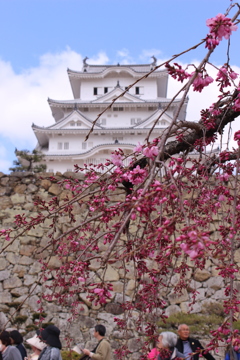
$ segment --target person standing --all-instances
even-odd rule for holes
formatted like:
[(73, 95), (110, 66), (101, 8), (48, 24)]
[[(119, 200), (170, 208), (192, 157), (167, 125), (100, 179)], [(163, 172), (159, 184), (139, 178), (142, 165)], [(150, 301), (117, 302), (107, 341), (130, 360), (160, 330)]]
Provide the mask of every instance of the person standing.
[(94, 333), (94, 337), (98, 340), (98, 344), (97, 345), (93, 351), (91, 351), (88, 349), (82, 349), (83, 353), (88, 356), (95, 360), (112, 360), (112, 350), (109, 342), (105, 339), (106, 330), (105, 326), (99, 324), (95, 326)]
[(60, 331), (57, 327), (53, 325), (49, 325), (44, 329), (40, 331), (39, 335), (39, 339), (47, 345), (41, 352), (39, 358), (37, 359), (46, 360), (62, 360), (61, 354), (60, 350), (62, 349), (62, 345), (60, 339)]
[(11, 341), (12, 345), (16, 346), (16, 347), (20, 352), (23, 360), (24, 360), (25, 357), (27, 357), (27, 353), (25, 348), (23, 344), (23, 338), (21, 334), (18, 330), (13, 330), (9, 332), (11, 339)]
[(177, 340), (177, 336), (175, 333), (168, 331), (164, 331), (166, 332), (162, 332), (159, 334), (157, 346), (158, 350), (157, 360), (169, 360), (180, 359), (184, 357), (183, 354), (178, 351), (176, 347)]
[(20, 352), (15, 346), (11, 346), (11, 338), (9, 332), (8, 332), (4, 330), (0, 332), (0, 350), (2, 355), (2, 359), (5, 360), (22, 360), (22, 357)]
[(199, 360), (199, 356), (201, 352), (202, 357), (203, 356), (208, 360), (215, 360), (215, 358), (208, 352), (206, 352), (200, 342), (200, 341), (194, 338), (189, 337), (190, 331), (189, 332), (189, 327), (185, 324), (180, 324), (178, 328), (178, 333), (179, 337), (177, 342), (176, 347), (180, 352), (184, 354), (184, 358), (187, 360)]
[(36, 334), (31, 338), (27, 339), (26, 342), (31, 346), (32, 350), (32, 352), (28, 358), (28, 360), (38, 360), (39, 356), (41, 352), (47, 345), (41, 341), (40, 340)]

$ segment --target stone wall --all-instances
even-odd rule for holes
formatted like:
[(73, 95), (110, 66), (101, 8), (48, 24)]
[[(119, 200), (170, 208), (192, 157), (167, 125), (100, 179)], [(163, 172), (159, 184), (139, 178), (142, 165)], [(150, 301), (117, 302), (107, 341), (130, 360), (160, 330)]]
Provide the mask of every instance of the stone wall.
[[(42, 255), (38, 254), (40, 248), (44, 248), (48, 241), (46, 234), (48, 225), (45, 223), (20, 237), (0, 254), (0, 324), (9, 328), (18, 328), (24, 332), (26, 338), (31, 336), (34, 332), (32, 325), (36, 324), (36, 314), (39, 306), (38, 302), (43, 290), (39, 278), (41, 267), (38, 260)], [(108, 267), (106, 277), (113, 285), (113, 300), (103, 308), (93, 305), (81, 294), (83, 305), (78, 320), (69, 324), (67, 320), (69, 313), (68, 309), (49, 302), (45, 302), (44, 311), (47, 315), (44, 321), (53, 323), (61, 329), (63, 335), (70, 335), (76, 343), (92, 348), (94, 344), (92, 333), (94, 325), (98, 322), (105, 324), (108, 330), (113, 348), (117, 347), (122, 338), (121, 334), (117, 329), (114, 320), (115, 315), (123, 316), (121, 308), (123, 285), (123, 276), (117, 263)], [(48, 180), (49, 174), (41, 174), (41, 176), (29, 173), (15, 173), (8, 175), (0, 174), (0, 229), (14, 227), (14, 216), (23, 213), (27, 216), (33, 216), (36, 212), (34, 201), (36, 196), (47, 200), (53, 196), (64, 197), (65, 193), (56, 182)], [(192, 281), (191, 279), (190, 287), (198, 290), (197, 302), (191, 309), (191, 313), (200, 313), (205, 305), (216, 303), (224, 299), (223, 287), (224, 283), (222, 277), (218, 276), (217, 269), (209, 259), (204, 270), (195, 270), (190, 262)], [(177, 296), (170, 290), (166, 297), (167, 301), (166, 314), (171, 315), (180, 312), (188, 313), (190, 300), (188, 291), (184, 291), (181, 296)], [(132, 336), (129, 340), (129, 347), (132, 353), (131, 359), (137, 359), (141, 356), (138, 351), (140, 347), (140, 342), (135, 340), (138, 335), (135, 331), (134, 318), (129, 322), (132, 327)], [(130, 300), (134, 290), (134, 274), (130, 266), (127, 275), (126, 297)], [(49, 266), (53, 269), (59, 267), (59, 260), (53, 256), (50, 261)], [(65, 173), (64, 175), (58, 174), (56, 178), (61, 179), (70, 175), (77, 176), (76, 174)], [(178, 275), (174, 275), (171, 280), (172, 285), (178, 281)], [(92, 271), (97, 270), (99, 265), (92, 262)], [(240, 249), (236, 253), (236, 260), (240, 261)], [(59, 224), (60, 231), (64, 231), (64, 224)], [(7, 245), (6, 241), (0, 245), (2, 249)], [(24, 301), (28, 297), (21, 307), (17, 310), (18, 305)], [(48, 256), (47, 250), (44, 254)]]

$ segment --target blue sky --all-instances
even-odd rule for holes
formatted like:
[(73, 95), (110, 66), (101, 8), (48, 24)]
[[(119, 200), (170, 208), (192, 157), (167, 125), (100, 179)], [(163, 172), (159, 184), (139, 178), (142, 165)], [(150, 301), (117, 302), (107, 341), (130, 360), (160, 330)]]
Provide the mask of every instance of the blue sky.
[[(0, 87), (1, 103), (0, 138), (0, 171), (7, 173), (14, 158), (14, 150), (15, 146), (20, 149), (33, 149), (37, 142), (30, 127), (33, 122), (42, 127), (53, 123), (50, 110), (47, 103), (47, 98), (60, 99), (68, 99), (72, 97), (66, 72), (67, 67), (77, 70), (81, 70), (83, 57), (88, 56), (92, 62), (113, 64), (118, 63), (149, 63), (153, 54), (159, 59), (165, 59), (197, 43), (208, 33), (205, 20), (225, 11), (232, 1), (226, 0), (110, 0), (0, 0), (0, 31), (1, 35), (0, 50)], [(240, 36), (238, 31), (231, 41), (233, 50), (230, 55), (232, 65), (240, 66), (239, 53)], [(193, 53), (184, 55), (180, 60), (184, 63), (201, 60), (206, 52), (203, 46)], [(226, 58), (226, 40), (223, 48), (219, 48), (211, 60), (217, 64), (225, 63)]]

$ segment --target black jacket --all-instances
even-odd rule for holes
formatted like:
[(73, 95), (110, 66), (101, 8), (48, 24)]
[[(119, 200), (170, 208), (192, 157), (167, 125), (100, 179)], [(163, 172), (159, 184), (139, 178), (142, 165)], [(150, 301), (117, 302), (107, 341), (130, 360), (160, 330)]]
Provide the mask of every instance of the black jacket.
[[(195, 352), (200, 349), (204, 349), (199, 340), (192, 338), (188, 338), (188, 341), (192, 350), (192, 352)], [(179, 338), (177, 342), (176, 347), (179, 351), (183, 353), (183, 341)], [(208, 360), (215, 360), (215, 359), (210, 353), (206, 353), (202, 352), (201, 354)], [(192, 355), (193, 360), (199, 360), (199, 353)], [(191, 359), (186, 359), (189, 360)]]

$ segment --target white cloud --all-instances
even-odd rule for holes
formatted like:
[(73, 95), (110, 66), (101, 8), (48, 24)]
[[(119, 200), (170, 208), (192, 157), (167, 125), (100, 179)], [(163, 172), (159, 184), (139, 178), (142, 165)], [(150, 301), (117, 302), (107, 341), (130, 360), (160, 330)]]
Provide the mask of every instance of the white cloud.
[[(15, 74), (10, 64), (0, 60), (0, 86), (1, 108), (0, 134), (10, 139), (13, 143), (17, 143), (20, 149), (22, 143), (29, 143), (28, 148), (33, 148), (36, 143), (35, 137), (31, 128), (32, 123), (42, 126), (48, 126), (52, 124), (53, 120), (49, 106), (47, 102), (47, 97), (59, 100), (72, 99), (72, 93), (66, 70), (69, 68), (76, 70), (81, 69), (83, 56), (68, 48), (64, 51), (57, 54), (46, 53), (40, 58), (40, 62), (38, 67), (28, 69), (20, 74)], [(105, 53), (100, 53), (88, 61), (93, 64), (102, 64), (108, 62), (108, 58)]]

